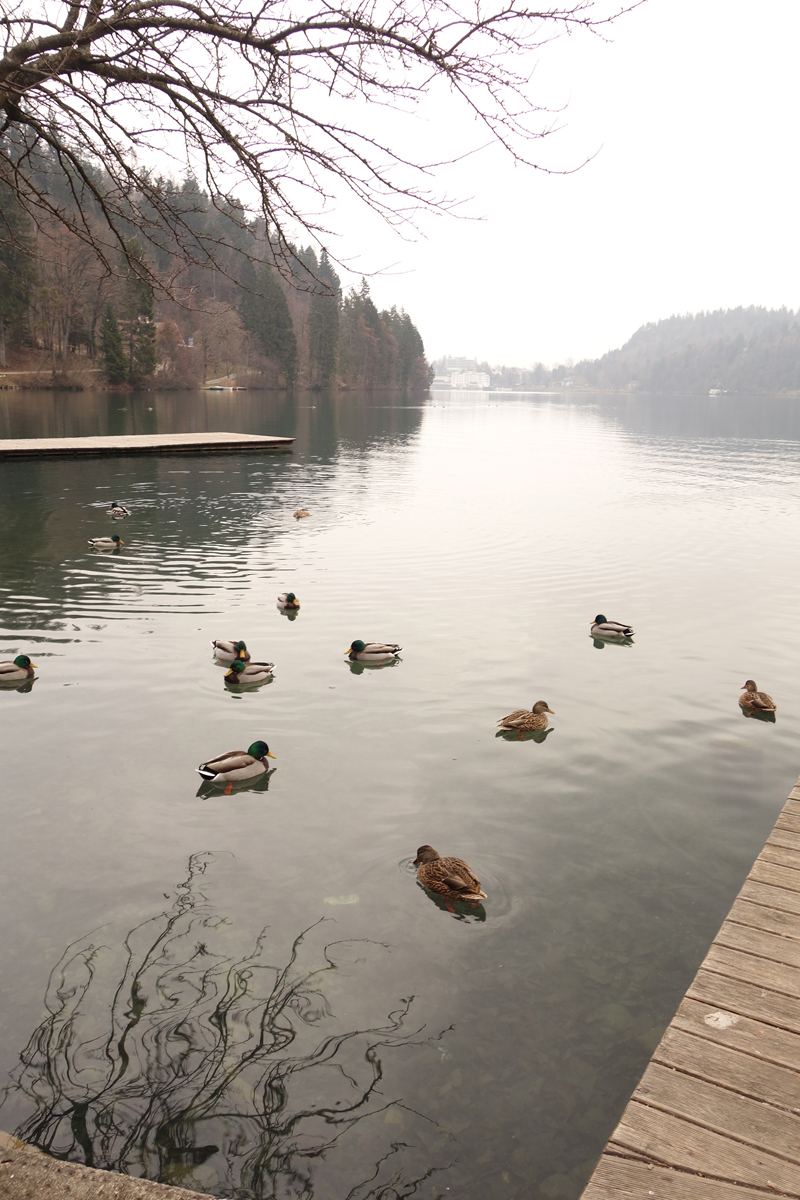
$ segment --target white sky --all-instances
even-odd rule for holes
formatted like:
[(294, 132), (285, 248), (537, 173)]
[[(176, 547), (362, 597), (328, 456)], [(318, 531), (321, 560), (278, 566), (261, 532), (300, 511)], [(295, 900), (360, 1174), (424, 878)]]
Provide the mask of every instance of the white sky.
[[(800, 307), (800, 222), (798, 148), (800, 128), (800, 5), (794, 0), (647, 0), (643, 7), (621, 19), (610, 31), (611, 45), (585, 34), (561, 40), (540, 53), (536, 97), (550, 106), (568, 103), (564, 130), (539, 145), (539, 158), (555, 168), (570, 168), (599, 149), (597, 157), (575, 175), (549, 176), (516, 167), (497, 150), (486, 151), (438, 177), (449, 194), (472, 198), (467, 209), (481, 221), (426, 217), (423, 238), (409, 244), (356, 210), (340, 206), (332, 222), (343, 235), (338, 250), (344, 256), (359, 248), (359, 269), (390, 268), (370, 283), (377, 304), (404, 306), (421, 331), (430, 359), (446, 353), (517, 365), (594, 357), (624, 342), (640, 324), (681, 312), (754, 304)], [(473, 134), (469, 119), (439, 99), (425, 108), (414, 122), (421, 144), (445, 147)]]

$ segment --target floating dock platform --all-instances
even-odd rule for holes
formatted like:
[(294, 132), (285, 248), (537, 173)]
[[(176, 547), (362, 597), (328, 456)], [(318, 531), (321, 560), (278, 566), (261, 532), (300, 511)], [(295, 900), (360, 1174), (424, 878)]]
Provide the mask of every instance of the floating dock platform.
[(294, 438), (225, 432), (175, 434), (146, 434), (50, 438), (0, 439), (0, 460), (27, 458), (124, 455), (133, 454), (169, 454), (239, 452), (254, 453), (292, 450)]
[(800, 1197), (800, 779), (649, 1064), (582, 1195), (582, 1200), (761, 1200), (767, 1197)]

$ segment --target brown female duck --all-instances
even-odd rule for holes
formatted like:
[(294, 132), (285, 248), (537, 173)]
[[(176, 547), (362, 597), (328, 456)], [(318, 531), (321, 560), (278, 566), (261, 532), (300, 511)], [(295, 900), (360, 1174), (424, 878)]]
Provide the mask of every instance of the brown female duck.
[(772, 697), (768, 694), (758, 690), (755, 681), (748, 679), (745, 684), (743, 692), (739, 699), (739, 704), (743, 708), (767, 712), (775, 712), (777, 707)]
[(516, 710), (503, 718), (496, 724), (502, 730), (523, 732), (539, 730), (546, 728), (548, 723), (547, 713), (554, 715), (547, 702), (540, 700), (534, 704), (531, 710)]
[(457, 857), (442, 858), (434, 848), (429, 845), (423, 845), (418, 849), (414, 864), (417, 868), (417, 878), (424, 887), (443, 896), (448, 900), (478, 901), (487, 897), (481, 889), (480, 882), (466, 863)]

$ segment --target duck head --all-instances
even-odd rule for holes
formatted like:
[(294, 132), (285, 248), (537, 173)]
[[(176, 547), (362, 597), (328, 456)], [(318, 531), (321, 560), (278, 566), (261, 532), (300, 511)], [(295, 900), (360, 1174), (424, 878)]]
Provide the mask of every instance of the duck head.
[(26, 670), (32, 667), (36, 667), (36, 666), (27, 655), (22, 654), (17, 656), (14, 660), (14, 664), (22, 669)]
[(607, 617), (602, 614), (598, 614), (594, 619), (593, 624), (603, 624), (607, 622)]
[(274, 755), (270, 753), (268, 746), (263, 740), (258, 740), (251, 745), (248, 750), (248, 754), (255, 758), (263, 761), (266, 757), (274, 759)]
[(743, 686), (743, 690), (746, 692), (756, 692), (758, 691), (756, 683), (752, 679), (748, 679)]
[(245, 642), (242, 640), (238, 640), (235, 644), (234, 648), (237, 654), (237, 659), (243, 659), (245, 653), (247, 649)]
[(115, 544), (116, 546), (120, 546), (124, 544), (121, 539), (119, 535), (112, 535), (111, 539)]
[(537, 715), (541, 714), (545, 712), (555, 715), (546, 702), (541, 700), (532, 705), (532, 712)]
[(422, 864), (437, 861), (440, 857), (439, 853), (430, 845), (424, 845), (418, 848), (417, 855), (413, 865), (418, 866)]
[(294, 604), (296, 601), (296, 597), (293, 592), (289, 592), (286, 596), (287, 603)]
[(365, 648), (365, 644), (363, 640), (357, 639), (352, 642), (346, 653), (361, 653)]
[(245, 669), (246, 663), (240, 659), (236, 659), (231, 664), (230, 668), (225, 674), (225, 679), (236, 679)]

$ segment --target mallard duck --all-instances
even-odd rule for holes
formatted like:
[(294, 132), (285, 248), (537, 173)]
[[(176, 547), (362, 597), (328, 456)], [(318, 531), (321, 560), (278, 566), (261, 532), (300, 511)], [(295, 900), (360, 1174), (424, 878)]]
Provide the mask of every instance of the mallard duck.
[(423, 845), (418, 849), (414, 864), (417, 868), (417, 878), (424, 887), (444, 896), (449, 900), (478, 901), (487, 897), (481, 889), (480, 882), (466, 863), (457, 857), (442, 858), (434, 848), (428, 845)]
[(27, 655), (21, 654), (12, 661), (0, 661), (0, 683), (11, 682), (17, 682), (34, 677), (34, 670), (36, 666)]
[(124, 544), (119, 535), (112, 535), (92, 539), (88, 539), (88, 543), (93, 549), (100, 550), (114, 550), (118, 549)]
[(547, 713), (554, 715), (547, 702), (540, 700), (533, 705), (531, 710), (516, 710), (497, 722), (498, 727), (503, 730), (525, 732), (546, 729), (548, 722)]
[(115, 499), (111, 504), (108, 510), (108, 515), (116, 519), (123, 518), (130, 515), (130, 511), (126, 506), (122, 505)]
[(355, 640), (345, 652), (351, 662), (359, 661), (364, 662), (378, 662), (392, 657), (396, 657), (402, 649), (401, 645), (376, 642), (365, 643), (361, 640)]
[(241, 640), (216, 640), (211, 643), (215, 653), (216, 658), (221, 662), (226, 663), (230, 663), (237, 659), (247, 662), (250, 662), (251, 654), (247, 651), (246, 644)]
[(237, 659), (231, 663), (230, 669), (225, 673), (225, 682), (231, 684), (250, 684), (263, 682), (272, 676), (274, 669), (274, 663), (254, 662), (247, 662)]
[(310, 511), (304, 508), (300, 508), (302, 509), (294, 510), (293, 517), (297, 519), (308, 517), (311, 515)]
[(269, 769), (268, 758), (275, 758), (264, 741), (258, 740), (251, 745), (247, 752), (237, 750), (225, 753), (199, 766), (197, 770), (203, 778), (218, 784), (238, 781), (259, 775)]
[(299, 602), (293, 592), (287, 592), (280, 594), (277, 598), (277, 607), (284, 610), (298, 610), (300, 606)]
[(775, 702), (769, 694), (758, 690), (755, 681), (748, 679), (743, 687), (743, 692), (739, 699), (739, 703), (742, 708), (749, 708), (764, 712), (775, 712), (777, 707)]
[(596, 638), (623, 639), (633, 637), (634, 631), (628, 624), (610, 621), (602, 614), (598, 614), (591, 625), (591, 635)]

